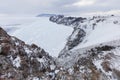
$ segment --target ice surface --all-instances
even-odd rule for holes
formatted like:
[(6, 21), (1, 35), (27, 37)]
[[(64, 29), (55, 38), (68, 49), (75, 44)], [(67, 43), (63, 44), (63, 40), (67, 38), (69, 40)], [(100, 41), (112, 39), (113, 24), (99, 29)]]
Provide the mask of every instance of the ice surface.
[(18, 29), (22, 27), (23, 26), (19, 26), (24, 24), (25, 25), (27, 25), (37, 20), (38, 20), (38, 18), (32, 17), (28, 17), (14, 16), (9, 17), (11, 16), (0, 16), (0, 26), (4, 29), (9, 33), (11, 33)]
[(38, 45), (47, 51), (51, 55), (55, 57), (57, 57), (59, 53), (64, 47), (66, 43), (68, 36), (72, 33), (73, 29), (70, 27), (65, 26), (56, 24), (49, 21), (49, 18), (43, 17), (39, 17), (41, 18), (37, 18), (37, 20), (32, 22), (32, 23), (30, 22), (27, 26), (26, 24), (20, 25), (19, 24), (19, 29), (18, 29), (12, 33), (10, 34), (17, 37), (29, 44), (30, 44), (34, 43)]

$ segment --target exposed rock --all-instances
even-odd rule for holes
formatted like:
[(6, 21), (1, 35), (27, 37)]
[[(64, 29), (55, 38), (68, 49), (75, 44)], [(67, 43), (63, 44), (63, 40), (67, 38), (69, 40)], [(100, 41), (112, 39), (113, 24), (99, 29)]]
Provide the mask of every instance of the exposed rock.
[(51, 71), (50, 66), (52, 64), (54, 64), (54, 61), (52, 57), (48, 55), (48, 53), (43, 50), (43, 49), (39, 47), (34, 44), (30, 45), (25, 44), (24, 42), (14, 37), (10, 36), (1, 28), (0, 29), (0, 80), (2, 79), (5, 80), (29, 80), (28, 78), (32, 76), (42, 78), (43, 74), (47, 74), (45, 73)]
[(66, 44), (64, 49), (60, 52), (59, 57), (63, 57), (67, 55), (66, 53), (65, 55), (66, 51), (68, 51), (72, 49), (76, 46), (81, 42), (82, 42), (86, 34), (83, 29), (78, 28), (80, 29), (76, 28), (78, 29), (75, 28), (73, 32), (69, 37)]
[(68, 26), (73, 26), (71, 25), (75, 26), (79, 26), (79, 24), (84, 22), (86, 19), (87, 18), (77, 17), (64, 17), (64, 15), (55, 15), (50, 17), (50, 21), (54, 22), (58, 24), (62, 24)]

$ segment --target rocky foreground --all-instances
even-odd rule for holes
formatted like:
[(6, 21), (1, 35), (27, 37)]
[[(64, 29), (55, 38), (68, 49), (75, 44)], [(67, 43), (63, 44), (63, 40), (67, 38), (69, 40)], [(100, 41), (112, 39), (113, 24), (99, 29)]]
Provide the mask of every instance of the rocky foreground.
[(48, 55), (48, 53), (46, 52), (41, 48), (34, 44), (30, 45), (25, 44), (24, 42), (16, 38), (17, 37), (9, 36), (1, 27), (0, 30), (0, 80), (32, 80), (37, 77), (42, 78), (42, 76), (47, 76), (43, 78), (45, 78), (49, 77), (50, 74), (45, 73), (51, 71), (50, 67), (55, 65), (54, 61), (52, 57)]

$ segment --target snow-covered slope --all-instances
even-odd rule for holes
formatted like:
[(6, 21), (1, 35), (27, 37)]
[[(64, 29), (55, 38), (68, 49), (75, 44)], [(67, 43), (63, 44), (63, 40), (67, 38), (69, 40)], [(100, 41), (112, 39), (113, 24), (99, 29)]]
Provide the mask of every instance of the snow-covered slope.
[(62, 50), (65, 45), (67, 41), (68, 36), (72, 33), (73, 29), (70, 27), (68, 27), (60, 25), (55, 24), (49, 21), (49, 18), (45, 17), (36, 18), (39, 19), (35, 21), (31, 23), (30, 23), (27, 25), (22, 25), (18, 26), (21, 28), (15, 31), (16, 32), (11, 33), (11, 35), (15, 36), (21, 39), (30, 44), (33, 43), (34, 43), (40, 46), (46, 50), (48, 52), (49, 52), (50, 55), (57, 57), (59, 52)]
[[(86, 37), (84, 39), (82, 43), (80, 43), (80, 45), (76, 48), (80, 48), (87, 47), (93, 45), (99, 44), (100, 43), (107, 42), (120, 39), (120, 21), (119, 23), (120, 19), (120, 16), (116, 16), (112, 17), (114, 16), (110, 16), (104, 19), (106, 19), (106, 20), (102, 22), (96, 24), (96, 25), (93, 30), (88, 30), (87, 33), (88, 33)], [(86, 23), (88, 26), (89, 29), (89, 23)], [(94, 19), (93, 23), (96, 23)]]

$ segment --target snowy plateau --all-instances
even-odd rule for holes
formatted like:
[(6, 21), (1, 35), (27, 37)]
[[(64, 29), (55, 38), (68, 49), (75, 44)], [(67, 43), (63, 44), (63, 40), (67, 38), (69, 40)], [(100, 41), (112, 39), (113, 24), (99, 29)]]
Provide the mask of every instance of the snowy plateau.
[(73, 17), (69, 16), (59, 15), (53, 15), (50, 17), (0, 17), (0, 27), (1, 25), (0, 32), (0, 80), (120, 80), (120, 11), (110, 11), (108, 12), (87, 14), (85, 15)]

